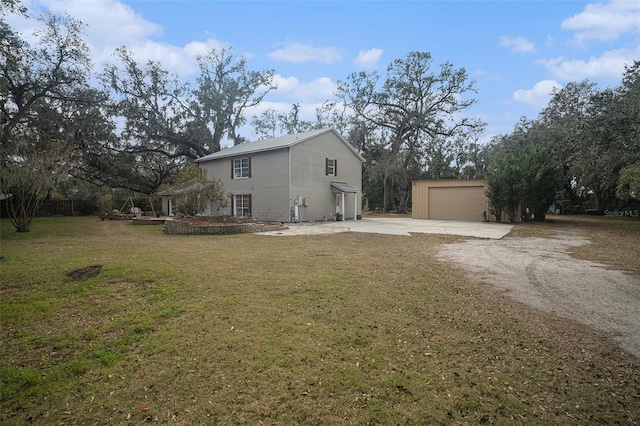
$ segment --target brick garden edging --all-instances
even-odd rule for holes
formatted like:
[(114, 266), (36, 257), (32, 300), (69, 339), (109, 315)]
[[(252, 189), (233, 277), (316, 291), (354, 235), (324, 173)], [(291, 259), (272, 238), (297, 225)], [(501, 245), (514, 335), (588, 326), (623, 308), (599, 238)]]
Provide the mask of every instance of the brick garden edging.
[[(243, 233), (251, 233), (284, 230), (288, 227), (281, 224), (254, 222), (224, 223), (212, 222), (209, 224), (194, 224), (186, 220), (174, 219), (165, 221), (163, 229), (163, 233), (167, 234), (182, 235), (227, 235)], [(201, 221), (206, 222), (207, 220)]]

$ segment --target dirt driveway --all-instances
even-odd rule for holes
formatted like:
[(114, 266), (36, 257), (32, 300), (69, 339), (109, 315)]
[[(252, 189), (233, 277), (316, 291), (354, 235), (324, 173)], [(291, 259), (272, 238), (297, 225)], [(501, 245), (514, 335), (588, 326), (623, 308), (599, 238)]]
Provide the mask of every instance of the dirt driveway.
[(510, 297), (535, 308), (578, 321), (611, 334), (620, 345), (634, 355), (640, 358), (640, 277), (609, 269), (605, 265), (573, 258), (568, 254), (571, 248), (591, 243), (588, 239), (566, 235), (544, 238), (503, 237), (511, 231), (511, 225), (474, 223), (450, 221), (427, 221), (402, 218), (377, 218), (354, 221), (291, 225), (290, 230), (264, 233), (266, 235), (313, 235), (346, 232), (363, 232), (409, 236), (413, 233), (429, 233), (468, 236), (482, 238), (442, 246), (439, 251), (439, 260), (455, 262), (468, 272), (469, 279), (482, 284), (488, 284), (508, 293)]
[(588, 239), (567, 235), (558, 235), (551, 238), (530, 238), (508, 237), (498, 240), (469, 240), (442, 246), (439, 252), (440, 260), (456, 262), (466, 270), (470, 279), (483, 284), (488, 284), (507, 292), (510, 297), (533, 307), (563, 317), (570, 318), (612, 334), (621, 346), (636, 356), (640, 358), (640, 278), (616, 270), (608, 269), (605, 265), (573, 258), (567, 253), (571, 248), (590, 243)]

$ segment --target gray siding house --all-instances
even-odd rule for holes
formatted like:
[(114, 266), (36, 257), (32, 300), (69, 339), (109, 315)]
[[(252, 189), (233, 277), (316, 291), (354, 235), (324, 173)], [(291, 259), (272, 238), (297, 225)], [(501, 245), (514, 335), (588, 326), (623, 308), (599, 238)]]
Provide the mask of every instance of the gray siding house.
[[(195, 160), (199, 166), (207, 170), (207, 176), (219, 178), (224, 185), (225, 192), (230, 194), (229, 206), (219, 210), (217, 214), (226, 214), (234, 216), (250, 216), (260, 220), (288, 222), (333, 220), (340, 216), (345, 219), (356, 219), (361, 215), (362, 195), (362, 168), (363, 158), (333, 127), (237, 145)], [(210, 213), (216, 213), (217, 206), (211, 206)]]

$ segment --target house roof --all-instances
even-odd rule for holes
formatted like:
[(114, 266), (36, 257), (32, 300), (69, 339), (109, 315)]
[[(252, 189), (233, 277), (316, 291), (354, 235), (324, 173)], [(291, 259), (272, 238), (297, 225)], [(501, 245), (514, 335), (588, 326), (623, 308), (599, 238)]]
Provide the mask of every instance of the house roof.
[(274, 138), (241, 144), (210, 154), (195, 160), (197, 162), (201, 162), (223, 158), (274, 150), (292, 147), (297, 144), (313, 138), (319, 135), (329, 132), (333, 132), (363, 163), (364, 159), (347, 140), (343, 138), (335, 128), (325, 128), (307, 132), (282, 136)]

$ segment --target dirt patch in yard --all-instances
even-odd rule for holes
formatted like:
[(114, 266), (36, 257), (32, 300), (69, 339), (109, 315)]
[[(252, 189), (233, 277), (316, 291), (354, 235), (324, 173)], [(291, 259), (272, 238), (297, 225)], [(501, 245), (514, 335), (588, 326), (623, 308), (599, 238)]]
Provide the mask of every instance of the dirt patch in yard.
[(69, 277), (74, 281), (77, 281), (92, 278), (98, 275), (101, 270), (102, 265), (91, 265), (86, 267), (81, 268), (71, 271), (66, 274)]
[(472, 280), (478, 283), (491, 285), (508, 293), (510, 297), (535, 308), (563, 317), (575, 320), (611, 334), (620, 345), (634, 355), (640, 358), (640, 277), (610, 269), (606, 265), (570, 257), (571, 250), (590, 243), (587, 238), (562, 234), (544, 238), (536, 237), (529, 238), (509, 237), (498, 240), (469, 240), (459, 243), (443, 245), (439, 251), (440, 259), (457, 263), (467, 271)]

